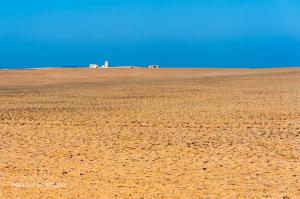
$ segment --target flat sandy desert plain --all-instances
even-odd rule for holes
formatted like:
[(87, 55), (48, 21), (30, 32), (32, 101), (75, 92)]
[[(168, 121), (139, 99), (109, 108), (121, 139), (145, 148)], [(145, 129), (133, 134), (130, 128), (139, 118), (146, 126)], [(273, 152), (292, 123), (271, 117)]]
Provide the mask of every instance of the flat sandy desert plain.
[(80, 199), (116, 198), (151, 199), (157, 198), (244, 199), (268, 198), (281, 199), (300, 199), (300, 68), (288, 68), (284, 69), (99, 69), (56, 69), (0, 71), (0, 199), (16, 198), (25, 199)]

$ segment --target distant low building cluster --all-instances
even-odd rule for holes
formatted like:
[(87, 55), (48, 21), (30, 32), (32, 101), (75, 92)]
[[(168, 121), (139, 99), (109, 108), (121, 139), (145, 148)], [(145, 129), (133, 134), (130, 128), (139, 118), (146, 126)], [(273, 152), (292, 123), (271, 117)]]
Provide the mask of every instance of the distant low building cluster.
[(98, 65), (96, 64), (91, 64), (90, 63), (89, 68), (94, 69), (94, 68), (98, 68)]
[(90, 63), (89, 68), (93, 69), (97, 68), (109, 68), (109, 62), (108, 61), (104, 61), (106, 62), (100, 67), (99, 66), (98, 64), (91, 64)]
[[(90, 63), (89, 68), (93, 69), (98, 68), (109, 68), (109, 62), (106, 60), (103, 65), (99, 66), (98, 64), (91, 64)], [(144, 68), (146, 67), (132, 66), (115, 66), (112, 68)], [(152, 69), (159, 68), (159, 65), (149, 65), (148, 68), (154, 68)]]

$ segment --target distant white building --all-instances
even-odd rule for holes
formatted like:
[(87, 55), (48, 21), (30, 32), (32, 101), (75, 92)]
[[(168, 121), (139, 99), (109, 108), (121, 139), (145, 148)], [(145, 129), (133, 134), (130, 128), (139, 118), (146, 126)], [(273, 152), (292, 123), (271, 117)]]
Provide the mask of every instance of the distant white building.
[(109, 68), (109, 62), (106, 60), (104, 64), (103, 66), (102, 64), (102, 68)]
[(148, 68), (159, 68), (159, 65), (149, 65)]
[(96, 64), (91, 64), (90, 63), (89, 68), (94, 69), (94, 68), (98, 68), (98, 65)]

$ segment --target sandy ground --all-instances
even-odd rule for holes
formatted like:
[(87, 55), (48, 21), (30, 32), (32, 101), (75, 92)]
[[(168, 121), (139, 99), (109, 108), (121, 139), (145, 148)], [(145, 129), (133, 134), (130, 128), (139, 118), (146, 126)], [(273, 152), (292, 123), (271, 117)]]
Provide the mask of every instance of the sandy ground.
[(19, 198), (87, 199), (106, 198), (198, 198), (209, 199), (262, 198), (295, 199), (300, 198), (300, 68), (288, 69), (241, 70), (221, 69), (107, 69), (58, 69), (15, 71), (0, 71), (0, 199)]

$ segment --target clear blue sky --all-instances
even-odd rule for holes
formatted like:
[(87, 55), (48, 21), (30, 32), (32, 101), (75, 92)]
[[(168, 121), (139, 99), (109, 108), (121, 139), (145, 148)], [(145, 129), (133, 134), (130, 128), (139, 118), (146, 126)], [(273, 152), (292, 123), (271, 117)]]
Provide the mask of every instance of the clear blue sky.
[(262, 67), (279, 66), (300, 66), (300, 0), (294, 0), (151, 0), (29, 0), (0, 0), (0, 67), (18, 67), (25, 66), (34, 67), (70, 65), (86, 65), (90, 63), (102, 63), (105, 59), (109, 59), (113, 65), (136, 65), (159, 64), (166, 67)]

